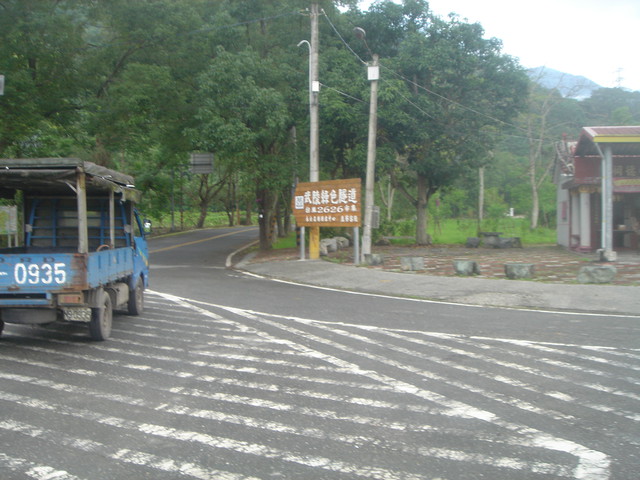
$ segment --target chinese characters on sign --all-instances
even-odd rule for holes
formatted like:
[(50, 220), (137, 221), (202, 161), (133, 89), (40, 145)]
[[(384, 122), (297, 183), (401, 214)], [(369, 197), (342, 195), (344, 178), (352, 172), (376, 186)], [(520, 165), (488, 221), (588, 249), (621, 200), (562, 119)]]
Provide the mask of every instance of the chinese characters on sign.
[(640, 168), (636, 165), (632, 163), (622, 164), (616, 163), (613, 167), (613, 177), (622, 177), (631, 178), (640, 176)]
[(335, 180), (316, 182), (299, 183), (296, 188), (292, 207), (297, 226), (351, 227), (361, 226), (361, 179), (353, 179)]
[(614, 193), (621, 193), (625, 192), (629, 193), (635, 193), (640, 192), (640, 165), (639, 165), (631, 160), (621, 159), (617, 159), (613, 166), (613, 177)]

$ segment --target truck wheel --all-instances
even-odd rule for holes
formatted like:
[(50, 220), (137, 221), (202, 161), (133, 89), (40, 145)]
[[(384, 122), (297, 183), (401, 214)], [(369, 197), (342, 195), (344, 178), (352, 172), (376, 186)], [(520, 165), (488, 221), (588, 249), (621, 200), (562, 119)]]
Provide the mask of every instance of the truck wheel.
[(142, 277), (137, 279), (135, 287), (130, 293), (128, 303), (128, 314), (136, 316), (142, 314), (144, 309), (144, 286)]
[(101, 307), (91, 309), (91, 320), (89, 324), (89, 331), (92, 339), (98, 341), (103, 341), (109, 338), (111, 332), (113, 315), (112, 304), (110, 296), (107, 292), (103, 292), (102, 295)]

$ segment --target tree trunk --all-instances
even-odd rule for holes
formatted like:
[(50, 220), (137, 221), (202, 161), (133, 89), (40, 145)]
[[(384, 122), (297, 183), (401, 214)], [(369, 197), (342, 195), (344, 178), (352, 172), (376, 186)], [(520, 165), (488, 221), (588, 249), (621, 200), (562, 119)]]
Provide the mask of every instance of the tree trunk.
[(532, 198), (532, 204), (530, 224), (530, 228), (533, 229), (537, 228), (538, 224), (539, 214), (539, 194), (535, 176), (535, 170), (532, 169), (529, 174), (530, 179)]
[(389, 175), (388, 182), (386, 186), (386, 192), (382, 181), (377, 184), (379, 185), (380, 197), (387, 210), (387, 214), (386, 217), (389, 222), (392, 220), (392, 214), (393, 206), (394, 202), (395, 188), (392, 181), (391, 175)]
[(479, 182), (478, 205), (478, 225), (480, 230), (480, 228), (483, 220), (484, 204), (484, 167), (479, 167)]
[(275, 217), (278, 200), (278, 196), (267, 190), (263, 190), (258, 194), (259, 206), (260, 204), (259, 217), (259, 230), (260, 250), (270, 250), (272, 247), (274, 239), (275, 221)]
[(395, 189), (391, 183), (392, 182), (389, 182), (388, 187), (388, 196), (387, 215), (387, 219), (390, 223), (392, 221), (392, 217), (393, 209), (395, 194)]
[(283, 213), (282, 208), (278, 208), (275, 212), (276, 218), (276, 222), (277, 237), (283, 237), (285, 236), (284, 231), (284, 219), (285, 215)]
[(427, 232), (427, 208), (429, 196), (427, 185), (427, 178), (423, 174), (417, 173), (417, 197), (416, 208), (417, 212), (416, 231), (416, 243), (419, 245), (431, 245), (431, 239)]
[(281, 237), (285, 237), (292, 231), (291, 212), (291, 200), (288, 195), (283, 201), (283, 214), (282, 212), (283, 218), (283, 230), (278, 232)]
[(246, 200), (245, 220), (244, 224), (247, 225), (252, 225), (252, 202), (248, 200)]
[(235, 215), (237, 208), (236, 188), (236, 184), (235, 180), (230, 180), (228, 187), (228, 191), (227, 198), (225, 202), (225, 208), (228, 218), (230, 228), (231, 227), (235, 226)]
[(206, 218), (208, 207), (208, 203), (202, 202), (199, 206), (200, 212), (196, 227), (200, 229), (204, 227), (204, 225)]

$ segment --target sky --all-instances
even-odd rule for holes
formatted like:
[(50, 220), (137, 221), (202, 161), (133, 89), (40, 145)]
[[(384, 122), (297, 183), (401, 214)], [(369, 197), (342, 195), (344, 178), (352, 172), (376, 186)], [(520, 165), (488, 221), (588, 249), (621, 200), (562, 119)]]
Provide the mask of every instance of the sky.
[[(588, 78), (603, 87), (620, 87), (640, 91), (640, 0), (541, 0), (522, 2), (515, 0), (428, 0), (431, 10), (442, 18), (453, 12), (473, 23), (478, 22), (483, 26), (486, 38), (495, 37), (502, 41), (504, 53), (518, 58), (524, 68), (545, 67)], [(363, 10), (367, 9), (371, 1), (361, 1), (359, 7)]]

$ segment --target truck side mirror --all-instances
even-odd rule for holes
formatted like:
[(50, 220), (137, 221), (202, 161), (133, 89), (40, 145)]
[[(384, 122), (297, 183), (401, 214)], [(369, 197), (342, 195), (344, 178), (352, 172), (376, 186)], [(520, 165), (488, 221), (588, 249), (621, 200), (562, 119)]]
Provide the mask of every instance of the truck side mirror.
[(152, 222), (148, 219), (144, 219), (143, 224), (143, 228), (145, 233), (151, 233), (152, 227)]

